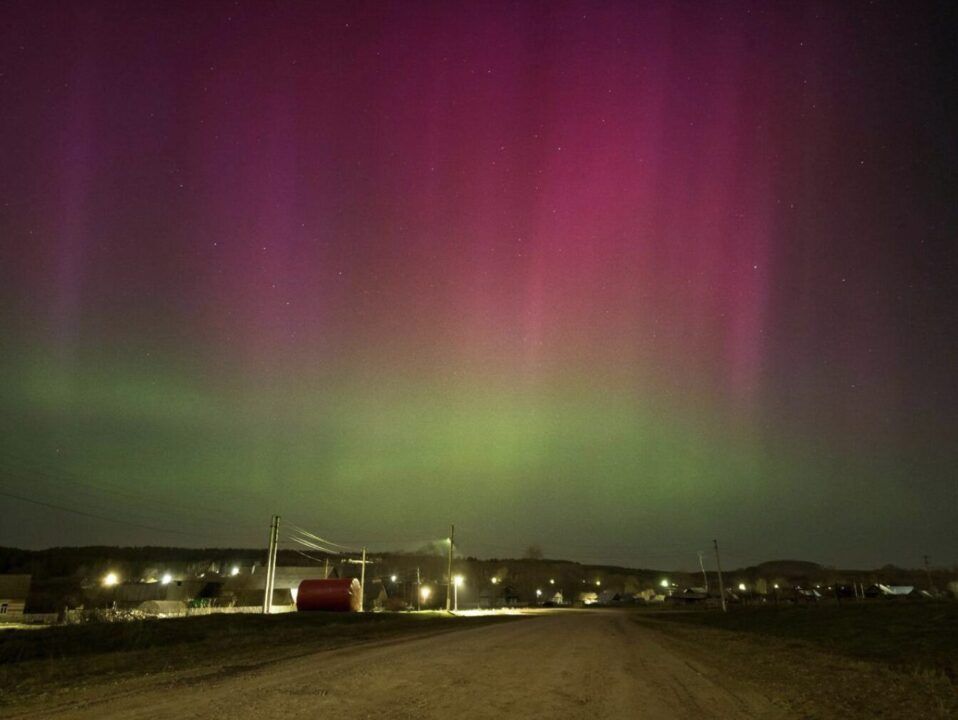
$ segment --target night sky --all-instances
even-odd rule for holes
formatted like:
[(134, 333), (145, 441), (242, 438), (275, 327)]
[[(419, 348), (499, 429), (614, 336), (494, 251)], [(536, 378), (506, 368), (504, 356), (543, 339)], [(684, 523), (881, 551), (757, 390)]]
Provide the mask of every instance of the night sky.
[(36, 2), (4, 2), (0, 32), (0, 492), (0, 544), (29, 547), (69, 544), (263, 545), (273, 511), (336, 540), (411, 549), (456, 527), (463, 554), (505, 557), (538, 542), (547, 556), (655, 567), (697, 567), (697, 553), (719, 537), (731, 567), (784, 556), (843, 566), (958, 562), (958, 247), (956, 16), (948, 3), (528, 3)]

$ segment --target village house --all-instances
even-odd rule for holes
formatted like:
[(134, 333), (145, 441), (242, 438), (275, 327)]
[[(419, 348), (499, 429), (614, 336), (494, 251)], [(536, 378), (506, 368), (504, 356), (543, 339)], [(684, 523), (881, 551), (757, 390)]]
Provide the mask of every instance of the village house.
[(27, 574), (9, 574), (0, 576), (0, 621), (18, 619), (23, 617), (25, 605), (30, 588), (32, 576)]
[(876, 584), (865, 589), (865, 596), (869, 598), (887, 598), (892, 599), (915, 598), (931, 598), (932, 594), (924, 590), (919, 589), (912, 585), (898, 585)]

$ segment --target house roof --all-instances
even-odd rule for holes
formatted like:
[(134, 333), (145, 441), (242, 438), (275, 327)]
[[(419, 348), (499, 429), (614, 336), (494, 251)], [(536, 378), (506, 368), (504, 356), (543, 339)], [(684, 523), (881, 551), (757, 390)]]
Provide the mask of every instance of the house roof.
[[(322, 566), (277, 566), (275, 570), (274, 589), (287, 589), (298, 588), (302, 581), (308, 579), (324, 579), (326, 569)], [(265, 589), (266, 574), (265, 569), (245, 578), (237, 579), (239, 584), (260, 590)], [(333, 576), (333, 567), (330, 565), (330, 576)]]
[(914, 586), (887, 585), (879, 584), (878, 587), (884, 594), (893, 595), (910, 595), (914, 590)]
[(0, 598), (8, 600), (25, 600), (29, 592), (32, 576), (28, 574), (22, 574), (16, 575), (8, 574), (0, 575)]

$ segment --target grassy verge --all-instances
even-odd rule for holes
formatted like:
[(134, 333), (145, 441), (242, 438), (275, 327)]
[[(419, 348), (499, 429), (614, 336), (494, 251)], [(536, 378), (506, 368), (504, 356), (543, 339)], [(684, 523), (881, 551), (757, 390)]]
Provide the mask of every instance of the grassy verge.
[(661, 620), (810, 643), (828, 652), (864, 660), (883, 663), (902, 669), (939, 671), (952, 681), (958, 680), (958, 603), (849, 603), (840, 605), (818, 606), (734, 607), (727, 613), (709, 611), (664, 613), (655, 616)]
[(634, 614), (635, 620), (664, 632), (689, 654), (714, 667), (718, 663), (725, 672), (756, 684), (803, 718), (855, 717), (886, 718), (917, 717), (958, 718), (958, 685), (954, 682), (958, 663), (958, 607), (954, 604), (850, 604), (838, 606), (733, 608), (726, 614), (716, 611), (684, 611)]
[(80, 684), (103, 683), (173, 671), (196, 670), (225, 665), (250, 668), (280, 659), (361, 643), (422, 634), (464, 629), (490, 623), (510, 620), (505, 617), (454, 618), (440, 613), (387, 614), (361, 614), (292, 613), (281, 615), (215, 615), (186, 618), (68, 626), (28, 631), (8, 630), (0, 634), (0, 704), (7, 704)]

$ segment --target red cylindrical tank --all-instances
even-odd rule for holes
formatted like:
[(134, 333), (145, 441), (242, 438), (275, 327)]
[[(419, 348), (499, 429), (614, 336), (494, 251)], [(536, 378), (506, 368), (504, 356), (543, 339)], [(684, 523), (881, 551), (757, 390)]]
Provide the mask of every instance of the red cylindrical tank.
[(297, 592), (296, 603), (298, 611), (356, 612), (360, 611), (360, 585), (357, 579), (311, 579), (301, 581)]

